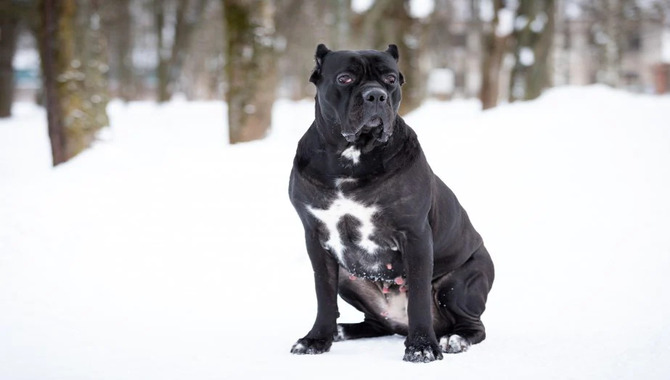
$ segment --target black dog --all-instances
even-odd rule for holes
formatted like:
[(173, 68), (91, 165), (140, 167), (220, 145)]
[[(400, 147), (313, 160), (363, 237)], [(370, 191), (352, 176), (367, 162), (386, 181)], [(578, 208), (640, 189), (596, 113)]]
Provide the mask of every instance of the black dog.
[[(431, 171), (414, 132), (397, 113), (404, 79), (397, 66), (398, 50), (394, 44), (385, 51), (331, 51), (322, 43), (316, 50), (316, 66), (310, 79), (317, 87), (315, 120), (299, 142), (290, 179), (289, 192), (290, 198), (304, 225), (307, 250), (313, 267), (318, 305), (316, 320), (310, 332), (292, 347), (291, 352), (297, 354), (317, 354), (329, 351), (333, 341), (398, 334), (406, 335), (404, 361), (427, 362), (442, 358), (442, 352), (453, 353), (462, 352), (485, 338), (485, 330), (480, 318), (494, 278), (493, 264), (480, 236), (472, 226), (466, 213), (448, 187)], [(338, 324), (337, 294), (365, 314), (364, 322), (355, 324)]]

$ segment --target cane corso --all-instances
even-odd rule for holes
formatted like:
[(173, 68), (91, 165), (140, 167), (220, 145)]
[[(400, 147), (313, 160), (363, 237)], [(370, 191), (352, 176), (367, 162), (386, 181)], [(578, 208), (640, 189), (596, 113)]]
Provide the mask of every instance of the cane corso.
[[(320, 354), (328, 351), (334, 341), (399, 334), (406, 335), (404, 361), (427, 362), (442, 358), (442, 353), (461, 353), (485, 338), (485, 329), (480, 319), (494, 278), (494, 266), (480, 236), (452, 191), (432, 172), (414, 132), (398, 114), (404, 78), (397, 65), (399, 55), (396, 45), (390, 45), (386, 51), (332, 51), (320, 43), (315, 54), (316, 66), (310, 78), (317, 88), (314, 121), (299, 142), (290, 178), (289, 196), (304, 226), (307, 251), (313, 268), (318, 307), (315, 323), (307, 335), (293, 345), (291, 352), (297, 354)], [(363, 323), (338, 324), (337, 294), (364, 314)]]

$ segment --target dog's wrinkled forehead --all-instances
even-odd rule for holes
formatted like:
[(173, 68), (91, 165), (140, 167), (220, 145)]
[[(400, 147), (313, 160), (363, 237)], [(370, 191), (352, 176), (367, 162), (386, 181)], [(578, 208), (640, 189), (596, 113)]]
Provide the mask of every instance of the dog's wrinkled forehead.
[(389, 55), (385, 53), (372, 50), (367, 51), (337, 51), (329, 54), (324, 61), (321, 69), (323, 75), (333, 75), (343, 71), (349, 71), (360, 74), (373, 74), (377, 72), (397, 72), (398, 68), (394, 59)]
[(322, 77), (332, 77), (343, 72), (348, 72), (356, 74), (359, 76), (368, 76), (372, 77), (384, 73), (399, 73), (397, 62), (398, 60), (398, 51), (396, 45), (389, 45), (389, 49), (385, 51), (369, 50), (361, 50), (353, 51), (349, 50), (335, 51), (330, 50), (322, 44), (317, 47), (315, 58), (316, 65), (309, 80), (317, 85)]

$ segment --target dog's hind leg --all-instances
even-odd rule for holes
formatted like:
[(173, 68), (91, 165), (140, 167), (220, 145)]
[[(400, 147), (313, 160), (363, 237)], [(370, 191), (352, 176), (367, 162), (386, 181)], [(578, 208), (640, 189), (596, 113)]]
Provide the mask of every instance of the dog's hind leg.
[(392, 335), (393, 332), (374, 320), (366, 317), (364, 321), (359, 323), (352, 323), (338, 324), (337, 329), (337, 334), (335, 337), (335, 341), (339, 341), (364, 338), (368, 338)]
[(486, 338), (485, 329), (481, 320), (488, 294), (491, 288), (494, 277), (494, 269), (489, 254), (482, 245), (475, 254), (462, 266), (439, 280), (434, 284), (436, 305), (441, 317), (446, 320), (447, 330), (437, 332), (444, 335), (440, 338), (440, 346), (445, 353), (457, 353), (466, 351), (470, 345), (479, 343)]

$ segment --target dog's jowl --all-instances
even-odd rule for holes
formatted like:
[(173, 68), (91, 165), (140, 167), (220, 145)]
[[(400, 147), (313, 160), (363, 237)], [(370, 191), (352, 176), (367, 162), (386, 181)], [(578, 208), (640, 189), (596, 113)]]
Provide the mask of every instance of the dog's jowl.
[[(404, 361), (427, 362), (442, 358), (442, 353), (460, 353), (486, 338), (481, 318), (494, 277), (493, 263), (479, 236), (452, 191), (431, 171), (414, 132), (397, 113), (404, 79), (397, 66), (398, 50), (394, 44), (385, 51), (332, 51), (320, 44), (316, 52), (316, 66), (310, 79), (317, 87), (315, 120), (299, 142), (290, 179), (289, 196), (305, 228), (306, 247), (313, 267), (318, 307), (315, 323), (307, 335), (296, 342), (290, 351), (296, 354), (317, 354), (329, 351), (333, 341), (398, 334), (406, 335)], [(337, 294), (364, 314), (363, 322), (352, 324), (338, 324)]]

